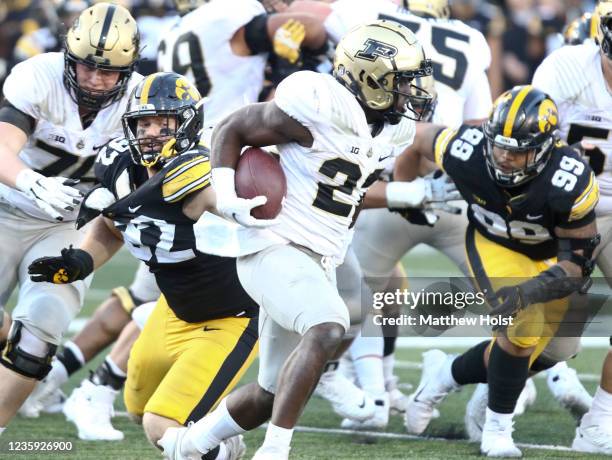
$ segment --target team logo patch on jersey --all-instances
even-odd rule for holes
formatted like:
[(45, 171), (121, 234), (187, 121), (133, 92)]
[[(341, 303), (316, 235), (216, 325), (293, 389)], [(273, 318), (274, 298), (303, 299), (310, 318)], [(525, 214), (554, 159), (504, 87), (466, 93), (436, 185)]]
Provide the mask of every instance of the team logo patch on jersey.
[(356, 57), (364, 59), (370, 61), (376, 61), (377, 57), (388, 58), (392, 58), (396, 56), (398, 51), (396, 47), (386, 43), (374, 39), (368, 38), (364, 44), (364, 48), (356, 53)]
[(541, 132), (544, 133), (548, 132), (552, 127), (557, 126), (558, 122), (558, 114), (556, 108), (554, 104), (551, 100), (547, 99), (540, 104), (538, 115), (538, 125)]
[(85, 146), (85, 142), (81, 139), (76, 145), (76, 147), (80, 150), (84, 148)]

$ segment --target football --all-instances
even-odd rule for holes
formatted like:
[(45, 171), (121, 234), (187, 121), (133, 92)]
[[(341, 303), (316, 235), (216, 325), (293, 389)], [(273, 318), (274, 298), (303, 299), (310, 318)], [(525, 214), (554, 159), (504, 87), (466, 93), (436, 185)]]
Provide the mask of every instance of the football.
[(253, 147), (245, 150), (241, 156), (237, 165), (235, 179), (237, 195), (242, 198), (250, 199), (260, 195), (267, 196), (266, 204), (252, 209), (251, 216), (260, 219), (271, 219), (276, 217), (281, 211), (283, 199), (286, 195), (287, 188), (285, 175), (276, 157), (262, 149)]

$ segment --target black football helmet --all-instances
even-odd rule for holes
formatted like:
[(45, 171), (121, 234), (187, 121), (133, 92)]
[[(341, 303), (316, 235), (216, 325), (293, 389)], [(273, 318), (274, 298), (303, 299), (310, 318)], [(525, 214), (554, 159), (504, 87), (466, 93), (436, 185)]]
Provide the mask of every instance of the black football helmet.
[[(487, 144), (485, 152), (489, 173), (499, 186), (506, 187), (512, 187), (521, 185), (537, 176), (544, 168), (549, 158), (556, 139), (556, 132), (558, 125), (558, 110), (552, 99), (546, 94), (530, 85), (515, 87), (499, 96), (495, 102), (491, 114), (483, 126)], [(497, 165), (493, 152), (494, 145), (508, 151), (520, 153), (534, 151), (534, 156), (527, 156), (524, 167), (506, 173)]]
[[(125, 136), (128, 142), (133, 161), (146, 167), (161, 166), (170, 159), (194, 147), (198, 142), (203, 123), (202, 99), (196, 87), (184, 77), (178, 74), (170, 72), (160, 72), (148, 76), (138, 84), (131, 94), (127, 109), (122, 118), (122, 122)], [(139, 117), (162, 116), (171, 117), (176, 120), (176, 129), (172, 132), (163, 134), (163, 148), (152, 150), (148, 147), (153, 144), (160, 145), (160, 138), (150, 138), (138, 137), (137, 124)]]
[[(65, 61), (63, 82), (65, 86), (73, 99), (79, 106), (95, 110), (99, 110), (120, 99), (124, 94), (129, 80), (139, 55), (139, 34), (136, 22), (127, 9), (119, 5), (107, 3), (97, 3), (83, 11), (71, 26), (66, 36), (64, 53)], [(120, 76), (115, 86), (109, 90), (103, 91), (96, 91), (86, 90), (80, 87), (77, 80), (76, 69), (76, 63), (103, 70), (119, 72)]]

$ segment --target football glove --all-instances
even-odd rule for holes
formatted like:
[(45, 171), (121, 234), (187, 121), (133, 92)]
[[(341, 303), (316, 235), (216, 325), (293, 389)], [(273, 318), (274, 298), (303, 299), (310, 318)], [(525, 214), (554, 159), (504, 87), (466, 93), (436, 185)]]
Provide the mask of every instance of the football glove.
[(387, 204), (390, 209), (399, 208), (417, 208), (426, 207), (456, 214), (461, 212), (460, 208), (454, 207), (447, 204), (447, 202), (462, 199), (460, 194), (455, 185), (449, 177), (440, 171), (437, 171), (422, 178), (418, 178), (410, 182), (404, 182), (396, 181), (387, 183), (386, 194)]
[(36, 259), (29, 265), (28, 272), (32, 281), (37, 282), (48, 282), (56, 284), (65, 284), (84, 279), (92, 273), (94, 268), (94, 264), (93, 259), (89, 253), (80, 249), (74, 249), (70, 246), (61, 250), (61, 256), (57, 257), (44, 257)]
[(116, 201), (115, 196), (107, 188), (100, 186), (92, 189), (85, 197), (79, 210), (79, 213), (76, 222), (76, 226), (77, 230), (81, 228), (99, 215), (108, 207)]
[(399, 214), (410, 223), (417, 225), (425, 225), (433, 227), (439, 218), (440, 217), (429, 210), (424, 209), (408, 208), (401, 209), (395, 208), (389, 211), (395, 212)]
[(70, 186), (76, 182), (60, 177), (46, 177), (30, 169), (24, 169), (17, 174), (16, 181), (16, 188), (26, 194), (42, 211), (53, 219), (59, 221), (63, 221), (63, 216), (58, 210), (71, 212), (79, 205), (82, 199), (82, 195), (80, 191)]
[(211, 173), (212, 183), (216, 193), (216, 206), (218, 213), (227, 219), (246, 227), (263, 228), (277, 224), (277, 219), (258, 219), (249, 214), (253, 208), (263, 205), (267, 202), (267, 196), (258, 196), (251, 199), (245, 199), (237, 197), (235, 189), (235, 170), (231, 168), (223, 167), (213, 168)]
[(290, 62), (291, 64), (295, 64), (300, 59), (300, 47), (305, 37), (305, 26), (300, 22), (293, 19), (290, 19), (275, 31), (273, 42), (274, 53)]

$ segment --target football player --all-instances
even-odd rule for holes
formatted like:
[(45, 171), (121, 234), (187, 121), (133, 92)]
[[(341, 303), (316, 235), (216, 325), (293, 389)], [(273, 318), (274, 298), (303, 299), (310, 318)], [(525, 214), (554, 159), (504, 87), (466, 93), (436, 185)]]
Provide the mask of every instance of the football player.
[[(167, 458), (201, 456), (227, 437), (255, 428), (270, 418), (264, 442), (255, 454), (254, 459), (288, 459), (293, 429), (328, 360), (334, 355), (349, 325), (349, 313), (334, 284), (335, 267), (343, 258), (351, 236), (350, 227), (363, 195), (386, 163), (410, 144), (414, 131), (416, 114), (408, 105), (413, 78), (431, 74), (431, 66), (413, 32), (396, 22), (382, 20), (353, 29), (337, 46), (333, 77), (306, 71), (295, 72), (278, 86), (274, 101), (250, 106), (235, 112), (218, 125), (213, 134), (213, 182), (217, 196), (217, 210), (228, 219), (249, 227), (247, 233), (266, 238), (266, 243), (251, 254), (242, 253), (238, 259), (238, 275), (245, 289), (260, 305), (260, 356), (258, 381), (233, 392), (210, 416), (161, 440)], [(243, 145), (265, 146), (278, 145), (281, 165), (287, 178), (287, 194), (279, 218), (270, 221), (254, 219), (249, 210), (265, 201), (265, 197), (246, 201), (235, 196), (234, 169)]]
[(0, 109), (0, 160), (3, 165), (0, 175), (0, 216), (4, 229), (1, 250), (3, 256), (0, 262), (4, 275), (0, 284), (0, 303), (4, 303), (18, 282), (20, 286), (19, 299), (13, 313), (13, 324), (0, 361), (0, 432), (4, 428), (34, 387), (36, 381), (44, 378), (51, 368), (50, 363), (63, 334), (81, 306), (89, 278), (69, 286), (34, 284), (25, 274), (25, 268), (33, 259), (56, 248), (78, 243), (83, 235), (74, 228), (73, 221), (84, 190), (90, 187), (94, 179), (91, 171), (98, 148), (121, 133), (121, 116), (127, 104), (127, 92), (137, 84), (141, 77), (132, 71), (138, 55), (139, 34), (135, 22), (127, 10), (119, 6), (101, 3), (83, 11), (67, 35), (64, 53), (45, 53), (27, 60), (13, 68), (3, 87), (4, 100)]
[(195, 83), (202, 96), (208, 98), (205, 107), (205, 126), (213, 126), (226, 115), (249, 103), (256, 102), (263, 87), (265, 66), (269, 53), (273, 52), (294, 64), (300, 59), (300, 46), (324, 52), (327, 46), (325, 31), (320, 21), (308, 14), (298, 13), (287, 13), (267, 14), (261, 2), (254, 0), (239, 0), (232, 2), (221, 0), (175, 0), (175, 4), (181, 16), (160, 42), (158, 53), (158, 70), (163, 71), (172, 71), (185, 75)]
[[(206, 210), (214, 210), (215, 194), (210, 187), (210, 166), (207, 149), (198, 143), (202, 124), (200, 96), (195, 87), (183, 76), (173, 73), (155, 73), (143, 80), (134, 91), (123, 119), (125, 137), (113, 140), (102, 149), (96, 163), (96, 174), (101, 183), (84, 201), (82, 215), (88, 219), (101, 210), (104, 215), (95, 219), (79, 249), (64, 248), (60, 257), (46, 257), (35, 260), (29, 267), (29, 273), (35, 281), (70, 283), (83, 279), (104, 263), (125, 244), (133, 255), (146, 263), (155, 276), (162, 295), (131, 351), (124, 396), (127, 412), (141, 419), (147, 437), (154, 446), (167, 430), (198, 420), (220, 401), (240, 379), (257, 354), (257, 305), (241, 287), (236, 270), (236, 259), (208, 255), (199, 251), (193, 225)], [(214, 459), (234, 458), (245, 447), (238, 437), (219, 446)]]
[[(598, 227), (602, 235), (602, 239), (596, 260), (608, 283), (612, 281), (612, 141), (609, 136), (612, 129), (612, 97), (608, 89), (612, 83), (612, 2), (600, 2), (594, 10), (591, 20), (591, 30), (595, 31), (594, 40), (587, 40), (582, 44), (564, 47), (554, 52), (543, 61), (534, 74), (533, 85), (547, 92), (559, 107), (559, 124), (561, 135), (569, 144), (577, 146), (584, 154), (596, 175), (601, 188), (601, 197), (596, 210)], [(588, 417), (579, 429), (575, 438), (583, 446), (589, 443), (589, 434), (603, 433), (607, 438), (608, 445), (612, 444), (612, 435), (599, 426), (599, 430), (586, 426), (597, 422), (597, 417)], [(604, 388), (600, 387), (596, 397), (601, 393), (604, 400), (609, 400), (612, 396)], [(597, 434), (592, 440), (594, 446), (601, 445), (601, 437)]]
[(555, 337), (559, 322), (568, 312), (570, 294), (587, 290), (594, 265), (592, 257), (599, 240), (594, 210), (600, 195), (595, 174), (573, 149), (556, 140), (557, 109), (552, 99), (540, 90), (528, 85), (515, 87), (498, 98), (487, 122), (480, 128), (463, 125), (456, 129), (426, 124), (417, 137), (414, 150), (435, 161), (454, 181), (469, 206), (466, 248), (471, 271), (479, 288), (493, 307), (493, 314), (514, 318), (511, 325), (497, 330), (492, 342), (483, 342), (454, 359), (439, 351), (423, 371), (432, 377), (423, 380), (413, 395), (406, 411), (405, 424), (409, 433), (420, 434), (426, 429), (435, 407), (449, 392), (469, 383), (488, 382), (489, 396), (480, 449), (487, 456), (521, 456), (512, 438), (512, 415), (529, 373), (550, 368), (549, 360), (540, 360), (543, 349), (555, 339), (571, 355), (575, 353), (579, 337)]

